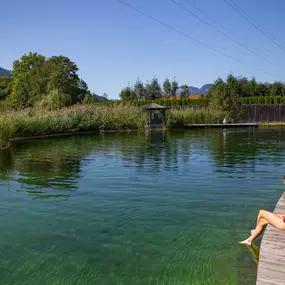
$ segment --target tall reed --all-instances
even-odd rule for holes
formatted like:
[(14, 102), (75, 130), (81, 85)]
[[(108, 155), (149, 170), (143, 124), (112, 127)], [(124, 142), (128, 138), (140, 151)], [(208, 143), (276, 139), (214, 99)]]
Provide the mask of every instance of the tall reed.
[(117, 130), (138, 129), (143, 127), (145, 123), (145, 116), (141, 110), (130, 106), (115, 106), (111, 107), (91, 105), (73, 105), (75, 106), (52, 111), (45, 111), (41, 109), (29, 109), (18, 112), (10, 112), (2, 116), (2, 120), (1, 125), (9, 121), (13, 127), (15, 137), (46, 135), (73, 132), (111, 130)]
[(167, 118), (167, 124), (169, 127), (174, 126), (183, 126), (186, 124), (210, 124), (221, 123), (224, 117), (224, 113), (220, 111), (207, 109), (206, 110), (202, 109), (186, 109), (184, 110), (172, 110), (168, 111)]
[[(50, 111), (40, 108), (26, 109), (18, 112), (14, 111), (3, 113), (0, 118), (0, 147), (5, 147), (9, 145), (9, 139), (17, 137), (36, 136), (55, 134), (94, 131), (119, 130), (142, 129), (146, 124), (146, 116), (141, 109), (128, 105), (116, 105), (110, 106), (89, 104), (91, 105), (76, 105), (56, 110)], [(210, 110), (169, 110), (167, 116), (167, 124), (169, 127), (174, 126), (181, 126), (192, 123), (219, 123), (223, 118), (223, 113), (218, 111)]]
[(0, 150), (9, 146), (9, 141), (15, 134), (15, 127), (12, 121), (9, 120), (4, 118), (0, 118)]

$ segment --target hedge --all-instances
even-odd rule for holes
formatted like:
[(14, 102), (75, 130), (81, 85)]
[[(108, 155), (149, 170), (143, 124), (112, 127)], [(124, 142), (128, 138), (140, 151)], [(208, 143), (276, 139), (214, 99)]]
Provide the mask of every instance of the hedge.
[(255, 97), (247, 97), (240, 99), (242, 100), (242, 104), (284, 104), (285, 102), (285, 96), (259, 96)]
[[(141, 100), (125, 101), (117, 100), (105, 102), (97, 102), (94, 104), (98, 104), (106, 106), (114, 106), (123, 104), (124, 105), (132, 105), (136, 107), (141, 107), (148, 104), (153, 103), (159, 104), (159, 105), (171, 107), (172, 106), (178, 106), (176, 107), (183, 106), (208, 106), (210, 101), (209, 99), (205, 98), (198, 99), (194, 99), (182, 98), (184, 99), (172, 100), (167, 99), (149, 100)], [(254, 97), (245, 97), (241, 99), (242, 104), (285, 104), (285, 96), (258, 96)]]
[(143, 100), (123, 101), (118, 100), (116, 101), (102, 102), (100, 103), (98, 102), (94, 104), (100, 104), (110, 106), (112, 106), (120, 104), (130, 104), (136, 107), (140, 107), (151, 103), (155, 103), (164, 106), (208, 106), (209, 104), (209, 99), (205, 98), (198, 99), (194, 99), (182, 98), (184, 99), (172, 100), (167, 99), (149, 100)]

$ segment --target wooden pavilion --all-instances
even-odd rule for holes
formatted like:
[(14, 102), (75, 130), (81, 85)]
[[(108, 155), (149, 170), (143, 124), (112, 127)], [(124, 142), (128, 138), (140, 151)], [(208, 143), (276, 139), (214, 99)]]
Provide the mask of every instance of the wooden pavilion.
[(165, 129), (166, 115), (166, 111), (168, 108), (164, 106), (159, 105), (155, 103), (151, 103), (142, 107), (142, 109), (146, 112), (147, 116), (147, 127), (150, 129)]

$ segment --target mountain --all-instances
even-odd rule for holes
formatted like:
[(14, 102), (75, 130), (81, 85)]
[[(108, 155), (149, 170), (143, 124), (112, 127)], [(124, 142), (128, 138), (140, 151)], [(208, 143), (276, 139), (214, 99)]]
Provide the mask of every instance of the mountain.
[(0, 76), (12, 76), (12, 72), (3, 68), (0, 67)]
[(213, 84), (207, 84), (203, 86), (199, 89), (200, 88), (190, 86), (189, 88), (190, 94), (195, 95), (206, 95), (213, 86)]
[(94, 93), (90, 94), (93, 95), (91, 96), (97, 100), (95, 101), (102, 102), (106, 102), (110, 101), (106, 98), (102, 96), (98, 95)]
[[(213, 84), (207, 84), (205, 85), (200, 88), (195, 87), (191, 86), (189, 87), (189, 91), (191, 95), (206, 95), (209, 91), (212, 88)], [(181, 92), (181, 88), (179, 88), (177, 94), (179, 96)]]

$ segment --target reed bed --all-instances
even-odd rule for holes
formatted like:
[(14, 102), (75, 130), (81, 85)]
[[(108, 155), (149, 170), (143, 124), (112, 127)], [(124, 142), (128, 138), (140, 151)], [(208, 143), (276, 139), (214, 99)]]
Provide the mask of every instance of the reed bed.
[(190, 110), (184, 109), (186, 110), (172, 110), (168, 112), (167, 119), (167, 125), (170, 127), (179, 126), (177, 127), (183, 126), (186, 124), (210, 124), (221, 123), (224, 117), (224, 113), (220, 111), (207, 109), (198, 109)]
[[(11, 138), (17, 138), (35, 136), (43, 136), (45, 135), (84, 132), (93, 131), (105, 131), (112, 130), (116, 131), (125, 130), (133, 130), (142, 129), (146, 124), (146, 116), (142, 110), (131, 105), (117, 105), (111, 106), (89, 104), (85, 105), (76, 105), (52, 111), (46, 111), (40, 108), (28, 109), (16, 112), (17, 111), (5, 112), (0, 117), (0, 147), (3, 148), (7, 147)], [(197, 123), (216, 123), (222, 120), (223, 116), (222, 112), (210, 110), (196, 110), (169, 110), (167, 116), (167, 123), (168, 127), (177, 126), (183, 127), (184, 124)]]

